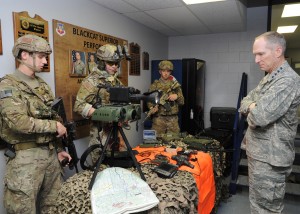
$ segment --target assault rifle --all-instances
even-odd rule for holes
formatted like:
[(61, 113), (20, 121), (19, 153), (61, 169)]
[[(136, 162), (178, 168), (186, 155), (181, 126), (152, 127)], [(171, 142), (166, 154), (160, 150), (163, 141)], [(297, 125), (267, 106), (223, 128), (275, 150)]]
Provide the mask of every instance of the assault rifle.
[(156, 113), (154, 110), (160, 105), (164, 107), (167, 110), (165, 111), (169, 111), (171, 110), (172, 102), (174, 102), (175, 101), (170, 101), (168, 100), (169, 94), (171, 91), (181, 86), (174, 76), (170, 75), (170, 79), (171, 78), (173, 82), (171, 86), (167, 91), (166, 93), (162, 93), (162, 91), (159, 91), (160, 94), (162, 94), (159, 99), (159, 101), (155, 106), (151, 107), (147, 114), (145, 119), (144, 120), (144, 121), (150, 117), (152, 115)]
[(183, 152), (178, 155), (174, 155), (170, 158), (176, 161), (177, 163), (175, 164), (179, 167), (183, 165), (185, 165), (193, 169), (194, 167), (194, 165), (189, 162), (190, 158), (191, 155), (193, 154), (197, 154), (197, 151), (195, 150), (188, 150)]
[(63, 121), (62, 121), (67, 130), (67, 136), (62, 137), (62, 141), (63, 147), (67, 148), (68, 152), (70, 155), (72, 159), (70, 162), (66, 159), (63, 160), (61, 164), (64, 166), (69, 163), (69, 169), (72, 170), (75, 168), (77, 173), (78, 173), (78, 169), (77, 165), (79, 161), (77, 154), (76, 148), (74, 144), (75, 134), (75, 126), (74, 121), (67, 121), (66, 114), (64, 106), (62, 97), (57, 97), (53, 102), (51, 106), (52, 106), (52, 110), (54, 111), (61, 117)]

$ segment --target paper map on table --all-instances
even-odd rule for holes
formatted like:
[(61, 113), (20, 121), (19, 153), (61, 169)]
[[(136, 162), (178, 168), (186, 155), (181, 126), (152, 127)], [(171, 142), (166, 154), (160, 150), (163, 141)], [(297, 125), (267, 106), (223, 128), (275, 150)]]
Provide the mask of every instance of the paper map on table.
[(143, 211), (151, 209), (159, 203), (159, 201), (147, 183), (143, 180), (136, 174), (126, 169), (118, 167), (112, 167), (104, 170), (98, 173), (96, 177), (95, 182), (91, 191), (91, 200), (92, 210), (93, 214), (121, 214), (134, 213)]

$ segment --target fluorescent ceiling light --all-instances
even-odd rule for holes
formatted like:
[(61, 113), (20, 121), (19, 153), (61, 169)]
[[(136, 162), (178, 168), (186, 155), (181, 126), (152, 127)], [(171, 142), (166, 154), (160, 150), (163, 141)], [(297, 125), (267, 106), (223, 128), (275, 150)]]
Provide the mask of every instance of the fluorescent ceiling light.
[(227, 1), (225, 0), (182, 0), (188, 5), (194, 4), (207, 3), (212, 2), (223, 1)]
[(281, 26), (277, 28), (277, 32), (280, 33), (293, 33), (296, 29), (298, 26), (299, 25), (294, 25), (292, 26)]
[(300, 16), (300, 5), (299, 3), (297, 4), (293, 4), (285, 5), (283, 11), (281, 18), (282, 17), (289, 17)]

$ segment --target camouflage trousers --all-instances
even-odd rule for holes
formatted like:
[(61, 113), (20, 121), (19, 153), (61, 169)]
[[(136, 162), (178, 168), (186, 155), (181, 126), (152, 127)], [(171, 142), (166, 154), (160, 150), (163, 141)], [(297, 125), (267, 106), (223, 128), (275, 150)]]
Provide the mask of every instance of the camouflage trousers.
[(4, 205), (8, 214), (12, 213), (17, 214), (34, 214), (37, 212), (43, 214), (50, 213), (56, 210), (57, 197), (62, 184), (62, 170), (58, 160), (56, 151), (54, 149), (50, 150), (46, 147), (41, 147), (37, 148), (33, 148), (25, 150), (16, 151), (16, 158), (7, 160), (5, 177), (4, 178)]
[(157, 135), (159, 135), (171, 132), (174, 133), (179, 133), (180, 131), (180, 129), (178, 123), (178, 116), (157, 116), (159, 117), (155, 117), (151, 120), (153, 121), (152, 128), (154, 130), (156, 130)]
[(249, 184), (249, 196), (250, 202), (251, 214), (261, 214), (278, 213), (282, 213), (284, 205), (283, 206), (283, 201), (285, 193), (285, 183), (286, 177), (291, 173), (292, 167), (277, 167), (254, 159), (248, 156)]

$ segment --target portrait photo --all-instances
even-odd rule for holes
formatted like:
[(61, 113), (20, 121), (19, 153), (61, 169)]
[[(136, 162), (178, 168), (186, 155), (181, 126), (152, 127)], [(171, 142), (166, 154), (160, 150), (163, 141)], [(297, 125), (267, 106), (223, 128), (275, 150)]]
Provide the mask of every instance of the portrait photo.
[(76, 50), (72, 50), (71, 53), (71, 67), (70, 76), (73, 77), (83, 77), (87, 75), (86, 68), (86, 56), (85, 52), (80, 51)]
[(88, 74), (92, 73), (93, 71), (97, 70), (98, 65), (98, 61), (95, 53), (89, 52), (88, 53), (88, 59), (87, 57), (88, 65)]

